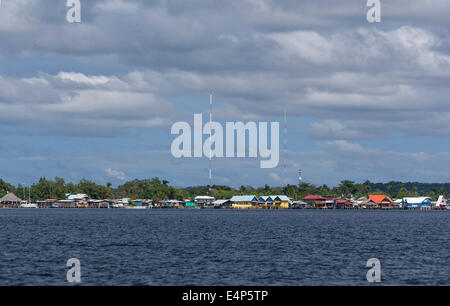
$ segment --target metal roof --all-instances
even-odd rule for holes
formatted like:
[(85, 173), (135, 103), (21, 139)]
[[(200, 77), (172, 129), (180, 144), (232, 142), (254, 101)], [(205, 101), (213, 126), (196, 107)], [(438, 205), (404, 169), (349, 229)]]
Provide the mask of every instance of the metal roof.
[(68, 194), (67, 197), (67, 199), (72, 200), (81, 200), (85, 198), (89, 198), (88, 195), (84, 194)]
[(407, 197), (403, 198), (403, 200), (404, 203), (413, 204), (417, 204), (430, 203), (431, 199), (428, 197)]
[(290, 201), (289, 197), (288, 197), (284, 195), (277, 195), (273, 196), (269, 196), (273, 199), (274, 199), (278, 197), (281, 201)]
[(235, 202), (250, 202), (257, 201), (256, 196), (252, 195), (245, 195), (243, 196), (233, 196), (230, 200), (230, 201)]
[(215, 198), (210, 196), (198, 196), (194, 199), (195, 201), (202, 200), (215, 200)]

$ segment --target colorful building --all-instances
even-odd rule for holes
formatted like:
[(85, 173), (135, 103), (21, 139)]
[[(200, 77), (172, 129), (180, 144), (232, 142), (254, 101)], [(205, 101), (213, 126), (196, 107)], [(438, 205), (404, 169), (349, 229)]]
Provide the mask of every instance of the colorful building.
[(335, 208), (338, 209), (350, 209), (354, 208), (354, 202), (351, 201), (346, 199), (335, 199)]
[(322, 209), (327, 208), (326, 202), (328, 198), (317, 195), (310, 195), (303, 198), (304, 203), (305, 202), (312, 208), (318, 208)]
[(422, 209), (431, 209), (431, 198), (427, 197), (406, 197), (402, 199), (402, 203), (404, 208), (413, 209), (417, 208)]
[(184, 205), (185, 208), (192, 208), (190, 209), (194, 208), (197, 208), (197, 204), (194, 202), (187, 201), (189, 202), (185, 202)]
[(260, 197), (259, 197), (257, 206), (260, 208), (267, 208), (271, 207), (273, 203), (273, 199), (269, 196), (262, 196)]
[(272, 206), (276, 208), (288, 208), (290, 207), (291, 199), (284, 195), (277, 195), (275, 196), (271, 196), (269, 197), (273, 199), (273, 203)]
[(392, 208), (392, 205), (393, 201), (389, 196), (383, 195), (368, 195), (369, 203), (373, 203), (374, 204), (380, 208)]
[(255, 206), (257, 208), (275, 209), (282, 208), (288, 208), (290, 207), (291, 199), (284, 195), (272, 195), (268, 196), (262, 196), (258, 198), (258, 201)]
[(237, 209), (249, 209), (254, 208), (258, 204), (258, 200), (256, 196), (252, 195), (246, 195), (242, 196), (233, 196), (230, 200), (232, 203), (232, 208)]

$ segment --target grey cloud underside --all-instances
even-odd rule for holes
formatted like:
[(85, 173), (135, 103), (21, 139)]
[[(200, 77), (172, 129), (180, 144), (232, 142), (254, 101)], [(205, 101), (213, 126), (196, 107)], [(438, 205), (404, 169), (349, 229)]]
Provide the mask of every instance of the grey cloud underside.
[[(113, 55), (122, 63), (130, 67), (130, 77), (141, 78), (141, 89), (152, 95), (200, 95), (211, 88), (227, 102), (222, 108), (229, 118), (264, 118), (277, 111), (281, 114), (285, 108), (290, 116), (312, 116), (320, 119), (357, 120), (362, 117), (365, 122), (373, 120), (408, 121), (419, 110), (425, 120), (440, 120), (449, 116), (447, 102), (450, 61), (448, 32), (440, 30), (448, 24), (445, 7), (450, 9), (449, 1), (435, 1), (431, 7), (426, 1), (417, 1), (412, 5), (407, 1), (383, 4), (383, 21), (378, 27), (365, 22), (366, 6), (360, 1), (348, 1), (344, 3), (329, 1), (198, 1), (82, 1), (83, 23), (70, 25), (64, 20), (67, 9), (61, 1), (49, 2), (44, 5), (24, 0), (4, 3), (0, 25), (1, 52), (6, 56), (30, 57), (46, 54), (75, 55), (87, 58), (98, 54)], [(65, 96), (75, 95), (74, 88), (56, 81), (34, 93), (31, 87), (27, 98), (14, 96), (14, 88), (20, 88), (20, 80), (12, 80), (15, 84), (9, 96), (2, 95), (2, 107), (12, 99), (16, 101), (34, 99), (34, 105), (51, 104)], [(119, 76), (103, 93), (103, 99), (128, 99), (117, 94), (125, 86)], [(98, 106), (105, 116), (113, 120), (131, 113), (125, 105), (107, 110)], [(62, 104), (46, 108), (55, 112), (72, 111), (76, 114), (75, 106)], [(450, 134), (447, 129), (438, 128), (424, 133)], [(96, 100), (95, 92), (85, 91), (85, 95)], [(130, 125), (139, 125), (138, 120), (130, 120)], [(132, 98), (139, 100), (138, 94), (134, 93)]]

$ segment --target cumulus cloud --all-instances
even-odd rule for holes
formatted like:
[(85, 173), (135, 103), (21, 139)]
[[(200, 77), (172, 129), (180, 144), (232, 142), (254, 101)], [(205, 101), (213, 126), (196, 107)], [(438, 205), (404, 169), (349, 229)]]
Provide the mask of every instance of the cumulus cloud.
[[(214, 117), (219, 120), (272, 120), (287, 111), (290, 121), (307, 122), (310, 130), (306, 137), (317, 143), (317, 151), (293, 152), (291, 158), (306, 161), (311, 170), (320, 169), (322, 179), (346, 171), (358, 176), (359, 170), (374, 177), (382, 177), (381, 173), (389, 173), (389, 167), (407, 167), (407, 162), (423, 164), (414, 177), (427, 176), (425, 165), (435, 170), (438, 159), (447, 160), (445, 141), (450, 135), (450, 111), (448, 107), (450, 72), (449, 0), (435, 0), (431, 6), (429, 0), (382, 2), (382, 24), (368, 24), (365, 19), (366, 1), (228, 0), (152, 0), (111, 0), (83, 1), (81, 24), (68, 24), (65, 19), (67, 8), (64, 1), (44, 1), (17, 0), (3, 1), (0, 17), (0, 125), (6, 131), (36, 137), (51, 134), (90, 137), (111, 135), (120, 138), (117, 143), (107, 145), (106, 152), (124, 142), (138, 148), (146, 144), (128, 142), (125, 130), (142, 135), (162, 146), (167, 146), (167, 135), (155, 137), (175, 120), (191, 118), (192, 112), (205, 111), (204, 105), (197, 101), (213, 89), (215, 93)], [(409, 145), (423, 135), (432, 148), (423, 153), (414, 145), (402, 150), (387, 145), (392, 138)], [(139, 173), (139, 169), (123, 167), (122, 160), (116, 165), (103, 165), (94, 171), (104, 174), (105, 169), (123, 169), (129, 175)], [(257, 175), (255, 171), (240, 175), (242, 183)], [(378, 149), (365, 147), (367, 140), (377, 142)], [(50, 166), (63, 170), (61, 157)], [(408, 173), (398, 169), (398, 177), (408, 177)], [(159, 163), (163, 168), (171, 162), (161, 159)], [(275, 175), (267, 174), (268, 178), (276, 181)], [(68, 166), (67, 172), (78, 172)], [(29, 156), (41, 156), (41, 151)], [(225, 183), (227, 175), (220, 175)]]
[(325, 139), (357, 139), (366, 138), (367, 136), (362, 133), (358, 130), (350, 129), (342, 123), (336, 120), (326, 120), (322, 122), (315, 122), (310, 124), (310, 133), (314, 138)]
[(126, 176), (124, 172), (119, 170), (115, 170), (110, 168), (106, 168), (105, 171), (109, 177), (115, 178), (123, 181), (124, 180), (126, 179)]
[(269, 177), (274, 181), (279, 182), (277, 183), (281, 183), (281, 179), (280, 177), (277, 173), (271, 172), (270, 174), (269, 172)]
[(91, 128), (92, 136), (101, 130), (95, 129), (99, 127), (116, 129), (130, 127), (159, 128), (168, 126), (175, 110), (172, 103), (156, 95), (151, 90), (141, 90), (133, 87), (132, 83), (126, 80), (122, 80), (114, 76), (110, 77), (101, 75), (95, 76), (89, 76), (81, 73), (61, 72), (56, 75), (43, 74), (32, 78), (22, 78), (0, 77), (0, 118), (2, 124), (17, 124), (18, 120), (23, 124), (31, 126), (49, 126), (59, 130), (62, 126), (68, 129)]

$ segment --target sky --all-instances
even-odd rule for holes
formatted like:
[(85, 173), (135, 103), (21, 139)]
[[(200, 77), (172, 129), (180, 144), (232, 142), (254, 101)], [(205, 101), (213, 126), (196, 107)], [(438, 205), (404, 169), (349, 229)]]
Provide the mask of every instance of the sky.
[(450, 182), (450, 111), (449, 107), (450, 81), (450, 2), (446, 0), (381, 1), (381, 23), (368, 23), (366, 0), (331, 1), (271, 0), (81, 0), (81, 23), (69, 23), (66, 19), (67, 8), (65, 0), (1, 0), (0, 12), (0, 177), (14, 184), (27, 184), (41, 177), (64, 177), (68, 182), (87, 178), (102, 184), (109, 182), (116, 186), (134, 178), (144, 179), (157, 176), (178, 187), (208, 185), (208, 158), (173, 158), (170, 147), (176, 136), (171, 134), (171, 125), (181, 120), (192, 124), (195, 112), (208, 117), (210, 89), (214, 92), (214, 120), (221, 122), (280, 122), (280, 163), (275, 169), (261, 169), (259, 158), (213, 158), (213, 184), (262, 186), (266, 184), (277, 186), (298, 183), (298, 170), (302, 169), (303, 180), (318, 185), (336, 186), (341, 180), (384, 182), (393, 181)]

